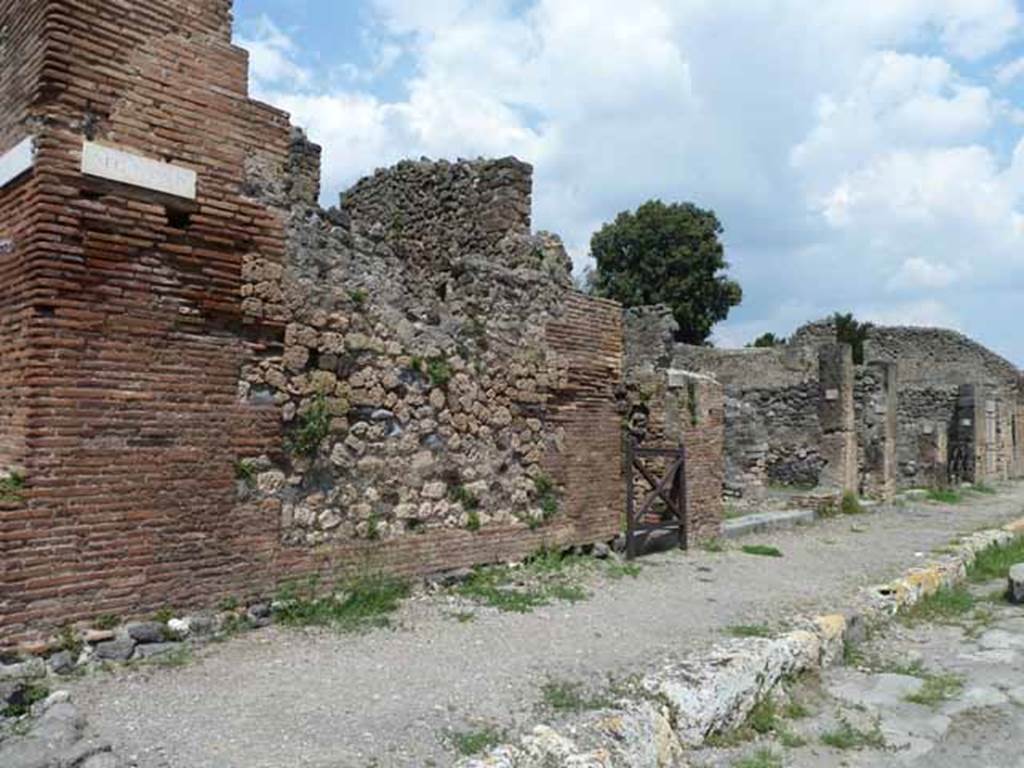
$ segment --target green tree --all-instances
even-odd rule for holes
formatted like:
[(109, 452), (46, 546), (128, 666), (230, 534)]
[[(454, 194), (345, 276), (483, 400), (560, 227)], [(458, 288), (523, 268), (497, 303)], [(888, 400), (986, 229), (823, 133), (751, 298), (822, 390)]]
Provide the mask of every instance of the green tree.
[(663, 303), (670, 307), (679, 326), (678, 340), (693, 344), (705, 343), (715, 323), (726, 318), (730, 309), (740, 303), (743, 294), (740, 285), (722, 273), (728, 267), (720, 239), (723, 229), (715, 214), (691, 203), (665, 204), (657, 199), (642, 204), (635, 212), (623, 212), (592, 236), (591, 252), (596, 261), (595, 288), (598, 295), (614, 299), (629, 307)]
[(864, 351), (864, 345), (873, 327), (871, 323), (857, 321), (852, 313), (842, 313), (836, 312), (831, 319), (836, 331), (837, 342), (849, 344), (853, 347), (853, 362), (857, 365), (863, 365), (865, 356)]
[(785, 345), (786, 341), (785, 337), (780, 337), (771, 332), (766, 332), (753, 341), (749, 346), (756, 348), (768, 348)]

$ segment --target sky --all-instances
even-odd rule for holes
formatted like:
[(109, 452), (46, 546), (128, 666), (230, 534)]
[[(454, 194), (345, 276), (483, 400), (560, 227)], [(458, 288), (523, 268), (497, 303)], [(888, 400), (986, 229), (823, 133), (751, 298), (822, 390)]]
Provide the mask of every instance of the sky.
[(741, 346), (766, 331), (787, 336), (804, 322), (844, 310), (875, 323), (942, 326), (960, 330), (1024, 366), (1024, 0), (381, 0), (235, 0), (235, 43), (249, 50), (252, 95), (287, 111), (324, 148), (323, 203), (331, 204), (358, 178), (406, 157), (446, 158), (514, 155), (534, 165), (534, 226), (561, 234), (579, 272), (587, 267), (589, 237), (604, 223), (652, 198), (692, 202), (715, 211), (723, 225), (729, 273), (744, 286), (744, 300), (714, 332), (718, 346)]

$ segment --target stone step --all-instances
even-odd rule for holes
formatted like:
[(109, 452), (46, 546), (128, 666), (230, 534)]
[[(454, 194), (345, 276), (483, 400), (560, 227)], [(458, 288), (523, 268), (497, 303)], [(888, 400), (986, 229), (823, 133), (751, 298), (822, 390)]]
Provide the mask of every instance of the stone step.
[(771, 512), (757, 513), (731, 519), (725, 521), (723, 533), (726, 538), (731, 539), (755, 533), (763, 533), (768, 531), (788, 529), (803, 525), (808, 525), (814, 523), (817, 517), (816, 511), (809, 509), (794, 509)]

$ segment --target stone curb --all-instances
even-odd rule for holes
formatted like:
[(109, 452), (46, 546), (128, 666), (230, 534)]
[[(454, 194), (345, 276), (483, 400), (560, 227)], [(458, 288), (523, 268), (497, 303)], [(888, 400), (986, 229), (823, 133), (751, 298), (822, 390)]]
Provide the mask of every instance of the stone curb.
[(751, 514), (725, 521), (723, 527), (723, 536), (727, 539), (733, 539), (752, 534), (780, 530), (785, 530), (804, 525), (810, 525), (816, 522), (819, 514), (813, 509), (797, 509)]
[(962, 582), (978, 553), (990, 547), (1007, 544), (1024, 535), (1024, 517), (998, 529), (990, 529), (966, 536), (946, 557), (906, 571), (903, 576), (889, 583), (860, 590), (850, 609), (799, 620), (798, 629), (777, 637), (727, 640), (706, 653), (693, 655), (646, 676), (640, 686), (646, 698), (617, 701), (615, 709), (595, 713), (574, 729), (572, 740), (541, 724), (517, 744), (499, 746), (482, 758), (462, 759), (456, 768), (543, 768), (551, 764), (574, 768), (666, 768), (683, 765), (683, 749), (700, 747), (708, 736), (743, 725), (753, 708), (785, 678), (831, 665), (841, 658), (847, 642), (858, 642), (868, 624), (885, 621), (941, 589)]

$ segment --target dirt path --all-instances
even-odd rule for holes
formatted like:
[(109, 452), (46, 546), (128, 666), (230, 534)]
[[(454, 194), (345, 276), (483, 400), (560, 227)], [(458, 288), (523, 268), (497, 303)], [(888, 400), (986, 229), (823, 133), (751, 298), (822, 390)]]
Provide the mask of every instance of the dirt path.
[[(475, 620), (464, 623), (453, 618), (453, 605), (437, 595), (413, 600), (402, 610), (401, 629), (357, 635), (272, 629), (255, 632), (203, 651), (196, 663), (182, 668), (124, 672), (84, 680), (74, 686), (74, 695), (92, 722), (142, 768), (278, 768), (282, 766), (349, 768), (448, 765), (454, 758), (441, 735), (489, 723), (510, 729), (536, 722), (540, 688), (548, 679), (594, 681), (641, 672), (666, 657), (695, 648), (735, 624), (770, 623), (793, 612), (840, 606), (857, 587), (893, 577), (959, 532), (968, 532), (1019, 517), (1024, 509), (1024, 486), (1016, 485), (993, 497), (978, 497), (952, 508), (921, 504), (826, 521), (812, 527), (739, 541), (727, 552), (668, 553), (647, 558), (640, 576), (613, 581), (597, 576), (589, 587), (593, 597), (577, 604), (558, 603), (521, 616), (479, 608)], [(741, 553), (738, 546), (754, 542), (778, 546), (784, 558), (757, 557)]]

